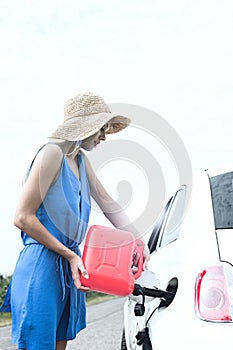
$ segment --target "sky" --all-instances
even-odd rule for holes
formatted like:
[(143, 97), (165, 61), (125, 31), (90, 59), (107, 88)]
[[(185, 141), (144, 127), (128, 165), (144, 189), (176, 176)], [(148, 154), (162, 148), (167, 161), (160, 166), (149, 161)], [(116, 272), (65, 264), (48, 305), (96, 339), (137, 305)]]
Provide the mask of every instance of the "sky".
[[(204, 169), (231, 161), (232, 150), (233, 78), (233, 48), (232, 44), (233, 30), (233, 5), (231, 0), (122, 0), (46, 0), (0, 0), (0, 55), (1, 131), (0, 146), (1, 164), (0, 185), (1, 197), (0, 274), (11, 274), (22, 246), (19, 230), (13, 227), (13, 218), (21, 186), (21, 180), (32, 157), (48, 135), (52, 131), (62, 122), (64, 101), (79, 92), (90, 91), (102, 95), (107, 103), (118, 103), (138, 105), (156, 112), (174, 128), (183, 142), (188, 153), (194, 170)], [(140, 210), (142, 194), (146, 195), (146, 182), (139, 191), (142, 174), (137, 174), (140, 169), (131, 168), (127, 170), (134, 189), (134, 199), (130, 211)], [(101, 175), (110, 189), (116, 186), (108, 178), (118, 182), (122, 175), (115, 177), (120, 168), (112, 165), (111, 169)], [(145, 142), (140, 136), (133, 130), (122, 132), (121, 138)]]

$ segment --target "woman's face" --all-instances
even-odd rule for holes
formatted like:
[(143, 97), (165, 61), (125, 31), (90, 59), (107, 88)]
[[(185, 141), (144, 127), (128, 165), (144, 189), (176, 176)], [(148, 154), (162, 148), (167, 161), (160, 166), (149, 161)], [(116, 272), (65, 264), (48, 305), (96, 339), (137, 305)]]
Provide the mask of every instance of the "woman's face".
[(106, 139), (105, 133), (108, 127), (108, 124), (105, 124), (98, 132), (93, 135), (92, 135), (87, 138), (83, 140), (82, 141), (81, 148), (82, 148), (87, 151), (90, 151), (95, 147), (102, 141), (105, 141)]

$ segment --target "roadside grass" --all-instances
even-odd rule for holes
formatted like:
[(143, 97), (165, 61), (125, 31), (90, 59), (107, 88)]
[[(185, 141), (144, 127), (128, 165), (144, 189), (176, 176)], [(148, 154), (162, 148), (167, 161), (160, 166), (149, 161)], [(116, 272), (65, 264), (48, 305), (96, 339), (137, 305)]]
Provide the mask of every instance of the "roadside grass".
[[(87, 306), (93, 305), (99, 303), (116, 298), (115, 296), (96, 292), (88, 292), (86, 298), (86, 302)], [(7, 313), (2, 312), (1, 314), (0, 312), (0, 327), (8, 326), (11, 325), (11, 313), (7, 312)]]
[(90, 294), (89, 296), (87, 292), (87, 295), (86, 302), (88, 306), (99, 303), (116, 298), (117, 298), (116, 296), (112, 295), (105, 294), (97, 292), (90, 292)]

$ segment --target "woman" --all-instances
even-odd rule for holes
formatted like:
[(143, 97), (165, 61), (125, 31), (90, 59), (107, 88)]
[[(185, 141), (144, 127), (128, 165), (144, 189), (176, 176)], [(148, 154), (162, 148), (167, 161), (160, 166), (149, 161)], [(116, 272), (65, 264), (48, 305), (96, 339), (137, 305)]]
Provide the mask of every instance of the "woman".
[[(74, 339), (79, 331), (85, 327), (85, 293), (88, 289), (80, 284), (80, 274), (87, 278), (89, 273), (85, 269), (80, 254), (79, 245), (85, 237), (90, 211), (90, 196), (92, 196), (111, 223), (117, 228), (124, 227), (136, 234), (135, 229), (131, 226), (127, 217), (118, 205), (108, 194), (96, 176), (82, 150), (90, 151), (105, 139), (105, 134), (119, 132), (131, 122), (127, 117), (113, 115), (102, 98), (91, 93), (86, 93), (75, 97), (67, 101), (64, 107), (64, 121), (49, 138), (49, 142), (39, 151), (32, 163), (19, 200), (15, 215), (14, 223), (21, 231), (22, 239), (25, 247), (20, 254), (13, 276), (11, 286), (12, 334), (12, 342), (17, 344), (19, 349), (36, 350), (65, 350), (68, 340)], [(145, 248), (144, 259), (144, 265), (146, 265), (149, 255)]]

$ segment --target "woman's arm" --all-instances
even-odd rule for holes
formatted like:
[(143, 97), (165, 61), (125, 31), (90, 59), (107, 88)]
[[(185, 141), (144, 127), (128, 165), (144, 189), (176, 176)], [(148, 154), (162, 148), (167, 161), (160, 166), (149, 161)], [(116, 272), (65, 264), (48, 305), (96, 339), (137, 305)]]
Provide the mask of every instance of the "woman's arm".
[(76, 254), (60, 242), (43, 226), (36, 216), (36, 213), (47, 193), (49, 189), (56, 180), (60, 169), (63, 157), (62, 153), (59, 147), (55, 145), (47, 145), (38, 155), (35, 160), (28, 178), (23, 187), (16, 210), (14, 220), (14, 224), (28, 235), (44, 246), (67, 259), (70, 263), (72, 271), (72, 275), (77, 288), (82, 289), (79, 278), (79, 271), (85, 275), (86, 271), (84, 268), (82, 261)]
[[(91, 195), (107, 218), (116, 228), (124, 230), (129, 231), (134, 234), (135, 237), (142, 239), (140, 234), (132, 223), (131, 223), (129, 218), (124, 211), (116, 201), (110, 196), (101, 183), (95, 173), (87, 157), (85, 157), (85, 161), (87, 174), (90, 187)], [(144, 267), (145, 269), (150, 256), (148, 247), (145, 242), (144, 255)]]

